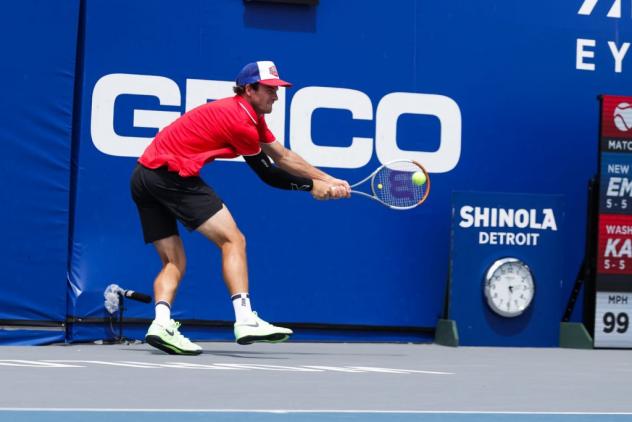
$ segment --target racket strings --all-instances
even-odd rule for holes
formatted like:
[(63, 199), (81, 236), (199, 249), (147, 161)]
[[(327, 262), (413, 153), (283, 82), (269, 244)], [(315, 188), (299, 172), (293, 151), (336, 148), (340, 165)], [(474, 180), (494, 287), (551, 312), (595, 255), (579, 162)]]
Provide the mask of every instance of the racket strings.
[(427, 182), (420, 185), (413, 183), (413, 175), (421, 169), (412, 163), (401, 163), (395, 168), (385, 167), (378, 171), (374, 177), (372, 183), (373, 190), (377, 198), (389, 205), (402, 208), (414, 206), (421, 201), (425, 194), (428, 184)]

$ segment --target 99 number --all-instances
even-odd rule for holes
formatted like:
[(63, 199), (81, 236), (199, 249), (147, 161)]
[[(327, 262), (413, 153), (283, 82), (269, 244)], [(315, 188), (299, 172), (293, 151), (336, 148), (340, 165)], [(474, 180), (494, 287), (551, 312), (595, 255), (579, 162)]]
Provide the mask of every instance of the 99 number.
[(616, 330), (617, 333), (624, 333), (628, 330), (629, 324), (629, 318), (627, 313), (620, 313), (615, 316), (615, 314), (611, 312), (608, 312), (603, 315), (603, 321), (604, 325), (603, 332), (607, 333), (611, 333)]

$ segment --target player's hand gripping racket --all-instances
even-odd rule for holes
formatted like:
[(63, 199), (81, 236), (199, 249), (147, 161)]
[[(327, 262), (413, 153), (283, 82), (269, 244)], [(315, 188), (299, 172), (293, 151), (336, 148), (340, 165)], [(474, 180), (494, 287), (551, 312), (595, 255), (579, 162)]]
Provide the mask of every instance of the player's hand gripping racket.
[[(392, 209), (399, 210), (406, 210), (411, 209), (420, 205), (426, 200), (430, 191), (430, 179), (428, 173), (422, 165), (412, 160), (394, 160), (379, 167), (364, 179), (352, 185), (351, 193), (372, 199)], [(361, 191), (355, 189), (369, 180), (371, 191), (370, 193)]]

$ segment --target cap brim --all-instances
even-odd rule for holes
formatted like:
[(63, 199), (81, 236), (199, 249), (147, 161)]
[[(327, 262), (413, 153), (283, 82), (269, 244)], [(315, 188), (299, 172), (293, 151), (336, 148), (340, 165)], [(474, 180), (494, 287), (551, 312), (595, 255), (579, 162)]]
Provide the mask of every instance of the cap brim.
[(266, 80), (260, 80), (259, 83), (264, 85), (271, 86), (291, 87), (292, 85), (291, 83), (278, 79), (268, 79)]

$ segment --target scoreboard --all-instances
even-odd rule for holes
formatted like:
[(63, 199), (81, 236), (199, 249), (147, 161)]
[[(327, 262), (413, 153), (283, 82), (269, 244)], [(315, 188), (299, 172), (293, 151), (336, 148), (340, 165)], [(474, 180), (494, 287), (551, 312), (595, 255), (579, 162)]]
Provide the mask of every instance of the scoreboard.
[(632, 330), (630, 326), (630, 319), (632, 315), (632, 97), (604, 95), (600, 97), (600, 112), (599, 199), (597, 253), (596, 292), (594, 347), (632, 348)]

